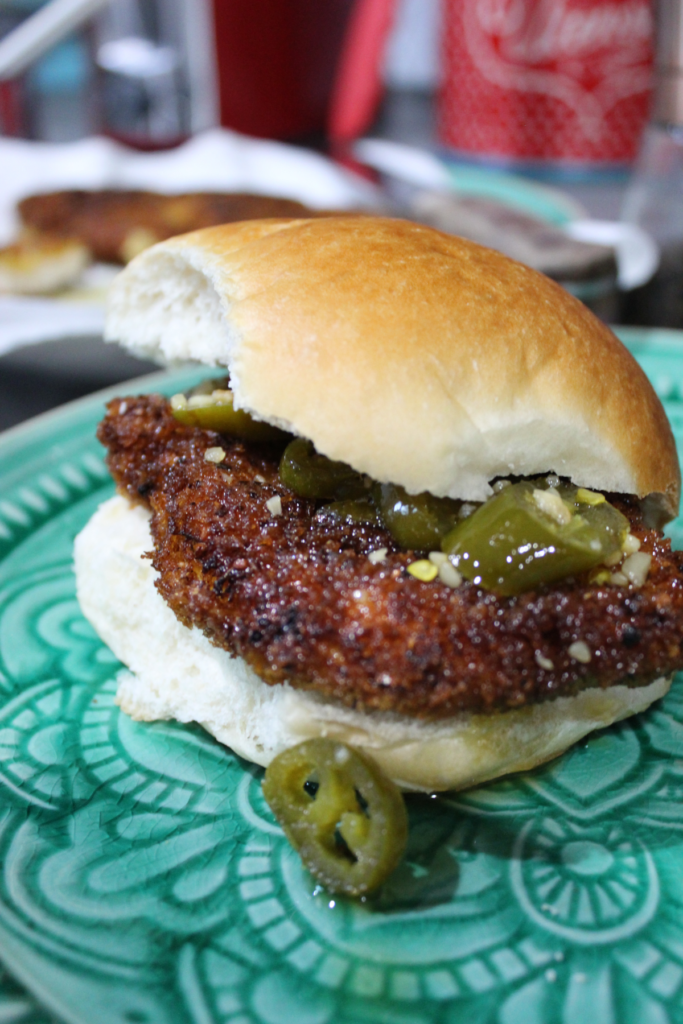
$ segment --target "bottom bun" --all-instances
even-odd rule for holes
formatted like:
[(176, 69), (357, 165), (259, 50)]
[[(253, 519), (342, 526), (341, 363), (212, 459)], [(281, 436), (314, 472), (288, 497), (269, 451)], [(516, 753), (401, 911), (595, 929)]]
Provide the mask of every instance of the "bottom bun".
[(117, 496), (102, 505), (76, 539), (75, 558), (78, 597), (84, 614), (115, 655), (132, 671), (121, 673), (117, 701), (122, 710), (138, 721), (169, 719), (197, 722), (242, 757), (266, 767), (278, 753), (305, 739), (324, 735), (365, 750), (402, 789), (429, 791), (464, 788), (513, 772), (528, 770), (557, 756), (590, 732), (642, 711), (668, 691), (672, 679), (661, 678), (644, 687), (615, 686), (585, 690), (574, 696), (493, 715), (464, 713), (436, 722), (410, 719), (391, 712), (359, 712), (286, 684), (266, 685), (244, 661), (211, 644), (200, 630), (181, 625), (154, 587), (155, 572), (143, 553), (152, 549), (148, 512)]

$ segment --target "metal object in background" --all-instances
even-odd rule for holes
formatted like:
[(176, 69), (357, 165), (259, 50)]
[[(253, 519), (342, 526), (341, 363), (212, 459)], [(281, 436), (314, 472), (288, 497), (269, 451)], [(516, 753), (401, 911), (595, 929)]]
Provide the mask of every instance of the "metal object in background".
[(0, 133), (63, 142), (102, 131), (140, 148), (158, 148), (174, 144), (189, 136), (219, 123), (217, 79), (211, 0), (53, 0), (40, 6), (40, 0), (0, 1)]
[(51, 0), (22, 22), (10, 33), (0, 40), (0, 81), (7, 81), (22, 73), (39, 57), (84, 23), (109, 2), (109, 0)]
[(624, 300), (621, 319), (624, 323), (681, 328), (683, 322), (683, 0), (659, 0), (657, 7), (657, 48), (655, 62), (655, 89), (652, 118), (644, 137), (642, 147), (623, 203), (622, 220), (626, 223), (646, 228), (661, 248), (659, 270), (648, 284), (628, 294)]
[(657, 22), (655, 66), (656, 78), (652, 117), (653, 123), (671, 126), (683, 127), (683, 6), (679, 0), (657, 0)]
[(83, 24), (102, 3), (91, 0), (58, 0), (45, 4), (40, 0), (0, 0), (0, 135), (55, 141), (70, 141), (90, 133), (95, 129), (91, 61), (86, 29)]

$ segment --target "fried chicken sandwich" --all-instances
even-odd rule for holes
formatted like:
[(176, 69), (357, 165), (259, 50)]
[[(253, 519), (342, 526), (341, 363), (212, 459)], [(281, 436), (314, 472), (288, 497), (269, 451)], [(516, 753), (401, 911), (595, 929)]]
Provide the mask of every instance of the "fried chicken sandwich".
[(680, 477), (673, 436), (661, 404), (640, 367), (610, 330), (555, 283), (495, 252), (420, 225), (389, 219), (335, 217), (327, 219), (267, 220), (210, 228), (158, 244), (135, 259), (113, 285), (106, 335), (135, 352), (167, 362), (199, 360), (221, 375), (196, 393), (126, 397), (111, 402), (99, 432), (120, 495), (102, 505), (76, 542), (77, 593), (86, 616), (129, 670), (121, 676), (117, 701), (135, 719), (196, 721), (243, 757), (263, 765), (289, 746), (314, 736), (331, 736), (367, 752), (404, 790), (461, 788), (552, 759), (589, 732), (643, 710), (665, 694), (683, 659), (683, 554), (672, 551), (660, 528), (678, 513)]

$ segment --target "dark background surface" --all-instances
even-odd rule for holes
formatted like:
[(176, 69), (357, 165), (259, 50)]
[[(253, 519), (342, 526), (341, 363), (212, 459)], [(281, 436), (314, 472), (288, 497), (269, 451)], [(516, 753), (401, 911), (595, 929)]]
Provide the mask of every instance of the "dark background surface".
[(0, 358), (0, 430), (4, 430), (38, 414), (113, 384), (158, 370), (155, 364), (132, 357), (116, 346), (104, 343), (99, 337), (57, 341), (51, 341), (22, 348)]

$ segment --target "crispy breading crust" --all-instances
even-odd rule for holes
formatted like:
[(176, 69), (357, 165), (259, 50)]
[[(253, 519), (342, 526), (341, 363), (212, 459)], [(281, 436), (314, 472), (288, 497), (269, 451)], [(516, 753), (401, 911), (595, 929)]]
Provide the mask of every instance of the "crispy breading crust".
[[(244, 658), (265, 681), (316, 690), (354, 707), (390, 710), (417, 717), (442, 718), (463, 710), (483, 712), (503, 710), (571, 694), (587, 686), (642, 685), (683, 666), (683, 553), (671, 551), (669, 541), (644, 525), (638, 505), (626, 497), (611, 496), (654, 561), (642, 589), (589, 585), (584, 577), (513, 598), (501, 598), (466, 583), (454, 591), (438, 582), (423, 584), (405, 572), (416, 554), (398, 551), (389, 534), (379, 528), (330, 523), (316, 516), (315, 504), (298, 498), (279, 481), (278, 454), (175, 422), (166, 400), (157, 395), (113, 401), (97, 434), (109, 450), (108, 465), (118, 485), (132, 499), (151, 507), (158, 589), (183, 624), (200, 626), (213, 642)], [(593, 655), (588, 665), (573, 660), (568, 649), (575, 640), (585, 641)], [(205, 449), (221, 444), (227, 456), (219, 465), (204, 460)], [(379, 547), (389, 548), (386, 561), (373, 565), (366, 556)], [(283, 513), (274, 517), (265, 503), (279, 494)], [(552, 671), (538, 665), (537, 655), (554, 663)]]

